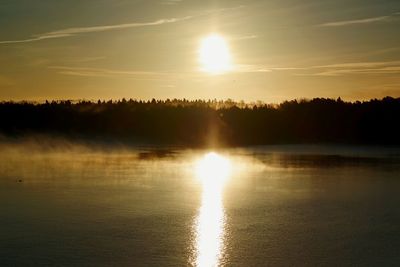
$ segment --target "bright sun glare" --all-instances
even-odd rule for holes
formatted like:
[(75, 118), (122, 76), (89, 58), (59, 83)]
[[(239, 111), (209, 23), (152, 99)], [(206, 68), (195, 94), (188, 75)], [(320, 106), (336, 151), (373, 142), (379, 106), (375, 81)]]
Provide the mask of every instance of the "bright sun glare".
[(230, 161), (226, 158), (214, 152), (210, 152), (203, 157), (196, 165), (196, 172), (197, 176), (202, 182), (204, 186), (218, 187), (222, 185), (229, 175), (231, 171), (231, 165)]
[(217, 34), (213, 34), (204, 38), (201, 43), (199, 53), (199, 59), (202, 67), (202, 71), (210, 73), (215, 74), (223, 73), (231, 70), (232, 68), (230, 51), (229, 50), (228, 45), (224, 38)]

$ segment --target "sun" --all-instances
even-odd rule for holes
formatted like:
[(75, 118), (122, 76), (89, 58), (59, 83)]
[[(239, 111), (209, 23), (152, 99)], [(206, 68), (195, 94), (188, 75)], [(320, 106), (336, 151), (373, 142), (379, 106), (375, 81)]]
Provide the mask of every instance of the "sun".
[(225, 39), (221, 36), (217, 34), (211, 34), (203, 39), (201, 42), (199, 52), (199, 59), (201, 66), (201, 70), (209, 73), (216, 74), (224, 73), (229, 71), (232, 69), (231, 56), (228, 45)]

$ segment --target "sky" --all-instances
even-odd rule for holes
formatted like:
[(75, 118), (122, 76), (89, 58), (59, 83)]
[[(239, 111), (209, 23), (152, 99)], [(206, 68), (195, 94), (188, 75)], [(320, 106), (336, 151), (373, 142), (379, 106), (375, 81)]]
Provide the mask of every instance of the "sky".
[[(277, 103), (285, 100), (320, 97), (339, 98), (350, 101), (363, 100), (387, 96), (400, 97), (400, 0), (56, 0), (0, 0), (0, 100), (23, 100), (42, 101), (48, 99), (144, 99), (184, 98), (189, 99), (228, 99)], [(204, 72), (199, 57), (202, 40), (213, 34), (222, 37), (229, 51), (231, 66), (228, 72), (218, 73)]]

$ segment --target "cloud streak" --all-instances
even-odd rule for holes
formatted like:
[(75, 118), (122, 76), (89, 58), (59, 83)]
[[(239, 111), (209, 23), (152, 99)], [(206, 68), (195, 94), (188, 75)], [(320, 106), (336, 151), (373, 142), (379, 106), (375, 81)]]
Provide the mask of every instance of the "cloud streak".
[(100, 32), (131, 28), (144, 27), (149, 27), (175, 23), (188, 20), (193, 18), (216, 13), (238, 9), (245, 7), (243, 4), (239, 6), (209, 10), (200, 14), (192, 16), (188, 16), (176, 18), (171, 18), (161, 19), (149, 22), (137, 22), (121, 24), (109, 25), (94, 26), (88, 27), (77, 27), (67, 28), (59, 30), (34, 35), (29, 38), (25, 39), (17, 40), (0, 40), (0, 44), (8, 44), (27, 43), (50, 39), (63, 38), (83, 34)]
[(259, 38), (259, 36), (254, 34), (252, 35), (247, 35), (239, 36), (231, 38), (231, 40), (235, 41), (239, 41), (246, 40), (255, 39)]
[(121, 70), (117, 70), (97, 68), (78, 67), (58, 66), (51, 66), (48, 68), (56, 70), (60, 74), (76, 76), (89, 77), (125, 77), (146, 76), (150, 78), (153, 77), (157, 77), (166, 76), (170, 74), (168, 73), (161, 72), (139, 71)]
[(134, 23), (119, 24), (111, 25), (107, 25), (87, 27), (78, 27), (68, 28), (36, 35), (32, 36), (31, 38), (19, 40), (10, 40), (0, 41), (0, 44), (5, 44), (26, 43), (50, 39), (69, 37), (74, 35), (91, 33), (108, 31), (122, 29), (141, 27), (157, 26), (161, 25), (174, 23), (190, 19), (193, 16), (185, 16), (187, 17), (176, 18), (162, 19), (150, 22)]
[(351, 25), (360, 24), (367, 24), (379, 22), (388, 21), (394, 18), (400, 14), (400, 12), (398, 12), (390, 15), (373, 17), (361, 19), (349, 20), (341, 21), (329, 22), (318, 25), (318, 26), (323, 27), (338, 27)]
[(176, 5), (182, 2), (184, 0), (165, 0), (167, 1), (163, 2), (163, 4), (170, 5)]
[(50, 66), (47, 68), (54, 70), (59, 74), (64, 75), (84, 77), (90, 78), (90, 77), (113, 78), (121, 79), (122, 78), (126, 78), (134, 80), (164, 81), (186, 80), (189, 78), (194, 78), (202, 76), (197, 72), (178, 72), (156, 71), (127, 70), (123, 70), (102, 68), (79, 67), (65, 66)]
[(367, 62), (353, 63), (337, 64), (322, 66), (317, 66), (313, 69), (320, 69), (320, 71), (312, 74), (314, 76), (337, 76), (355, 74), (370, 74), (374, 75), (385, 74), (400, 74), (400, 61), (389, 61), (385, 62)]
[(272, 67), (256, 65), (241, 65), (241, 68), (238, 69), (238, 72), (251, 73), (266, 73), (286, 71), (295, 72), (295, 76), (338, 76), (356, 74), (373, 74), (377, 75), (382, 74), (400, 74), (400, 61), (383, 61), (381, 62), (362, 62), (344, 63), (324, 65), (309, 66), (299, 67), (290, 67), (284, 66), (276, 67)]

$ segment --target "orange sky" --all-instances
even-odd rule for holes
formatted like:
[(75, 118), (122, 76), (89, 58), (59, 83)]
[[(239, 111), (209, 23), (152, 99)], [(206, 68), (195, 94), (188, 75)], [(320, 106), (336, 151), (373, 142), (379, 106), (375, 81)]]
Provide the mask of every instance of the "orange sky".
[[(388, 95), (400, 97), (400, 2), (396, 0), (315, 0), (227, 1), (153, 0), (144, 1), (108, 0), (61, 0), (56, 3), (52, 0), (36, 1), (4, 0), (0, 5), (0, 100), (80, 99), (161, 98), (198, 98), (207, 99), (211, 98), (274, 102), (296, 98), (330, 97), (348, 100), (378, 98)], [(230, 52), (232, 68), (225, 72), (214, 74), (203, 71), (199, 57), (200, 46), (204, 37), (216, 32), (225, 40)]]

